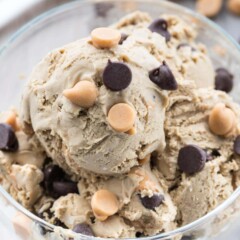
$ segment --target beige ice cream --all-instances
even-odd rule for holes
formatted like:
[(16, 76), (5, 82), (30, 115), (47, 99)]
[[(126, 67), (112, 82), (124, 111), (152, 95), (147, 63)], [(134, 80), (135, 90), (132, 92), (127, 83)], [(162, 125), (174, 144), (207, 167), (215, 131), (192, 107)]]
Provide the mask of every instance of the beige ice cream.
[[(233, 144), (239, 132), (239, 107), (227, 94), (213, 89), (215, 73), (205, 47), (196, 42), (196, 32), (189, 24), (174, 16), (163, 15), (162, 26), (168, 25), (167, 32), (161, 28), (162, 35), (148, 29), (149, 24), (154, 29), (151, 18), (146, 13), (136, 12), (125, 17), (107, 29), (95, 30), (89, 38), (82, 39), (52, 51), (39, 63), (33, 71), (23, 96), (23, 104), (20, 113), (21, 127), (14, 132), (19, 143), (18, 152), (0, 151), (0, 182), (11, 195), (24, 206), (49, 223), (84, 234), (107, 238), (123, 238), (149, 236), (169, 231), (198, 219), (215, 208), (230, 196), (239, 184), (239, 175), (240, 157), (233, 149)], [(122, 70), (110, 75), (115, 82), (119, 75), (124, 78), (119, 86), (113, 86), (109, 78), (109, 68), (118, 63)], [(155, 81), (160, 75), (157, 71), (165, 71), (166, 84)], [(54, 233), (46, 233), (40, 239), (54, 239)], [(69, 238), (73, 238), (71, 230), (62, 230)], [(128, 36), (119, 45), (120, 33)], [(169, 81), (176, 80), (169, 90)], [(190, 146), (189, 150), (182, 155), (182, 150)], [(123, 88), (116, 92), (112, 87)], [(57, 227), (55, 234), (60, 234)], [(166, 41), (170, 33), (171, 39)], [(180, 240), (182, 235), (175, 238)]]
[[(28, 87), (23, 97), (22, 113), (21, 117), (25, 128), (35, 133), (37, 137), (48, 153), (61, 166), (68, 172), (78, 174), (83, 169), (102, 174), (114, 174), (127, 172), (132, 167), (138, 164), (137, 159), (141, 159), (155, 150), (162, 151), (165, 145), (163, 126), (164, 117), (168, 93), (160, 89), (150, 80), (148, 75), (151, 70), (159, 67), (159, 62), (166, 60), (179, 83), (184, 78), (195, 80), (199, 75), (194, 69), (204, 68), (208, 78), (203, 77), (213, 84), (213, 72), (211, 64), (206, 54), (200, 51), (190, 52), (191, 48), (185, 47), (177, 49), (175, 45), (180, 43), (179, 38), (192, 42), (194, 35), (193, 31), (177, 18), (169, 18), (170, 25), (169, 30), (174, 37), (171, 43), (167, 44), (164, 37), (145, 28), (151, 22), (147, 14), (135, 13), (125, 18), (118, 23), (114, 27), (130, 36), (120, 45), (109, 49), (98, 49), (92, 45), (89, 38), (80, 40), (53, 51), (37, 65), (30, 77)], [(131, 136), (125, 133), (118, 134), (108, 125), (107, 113), (114, 104), (124, 102), (132, 106), (136, 113), (135, 126), (136, 134)], [(116, 93), (103, 86), (102, 77), (103, 72), (109, 60), (119, 62), (124, 61), (132, 71), (132, 82), (126, 90)], [(99, 93), (95, 105), (87, 109), (77, 106), (68, 100), (63, 94), (64, 90), (71, 88), (79, 81), (93, 81), (98, 88)], [(186, 36), (182, 36), (184, 31), (186, 31)], [(199, 82), (203, 82), (201, 78)]]

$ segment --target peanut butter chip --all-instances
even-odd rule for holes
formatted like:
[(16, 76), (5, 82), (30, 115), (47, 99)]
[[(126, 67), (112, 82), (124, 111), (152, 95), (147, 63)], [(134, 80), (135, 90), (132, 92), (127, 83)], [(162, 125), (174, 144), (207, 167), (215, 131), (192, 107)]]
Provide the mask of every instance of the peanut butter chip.
[(234, 128), (236, 124), (236, 116), (233, 111), (229, 108), (228, 108), (224, 105), (226, 104), (220, 103), (213, 108), (209, 116), (209, 127), (211, 131), (217, 135), (223, 136), (226, 135), (231, 132)]
[(127, 134), (131, 135), (135, 135), (137, 132), (136, 128), (134, 127), (132, 128), (126, 132)]
[(11, 111), (9, 113), (8, 111), (5, 122), (12, 127), (14, 131), (19, 131), (20, 129), (20, 128), (17, 118), (17, 114), (15, 112)]
[(81, 107), (86, 108), (93, 106), (96, 100), (98, 95), (98, 91), (94, 83), (93, 83), (89, 81), (80, 81), (80, 82), (76, 84), (73, 88), (64, 90), (63, 93), (63, 95), (67, 98), (73, 103)]
[(240, 15), (240, 0), (228, 0), (228, 7), (229, 9), (232, 13)]
[(132, 107), (125, 103), (120, 103), (115, 105), (110, 109), (110, 110), (108, 114), (108, 121), (111, 127), (118, 132), (126, 132), (133, 128), (133, 127), (135, 120), (136, 115), (134, 110)]
[(97, 191), (93, 196), (91, 202), (91, 206), (94, 214), (96, 218), (102, 221), (106, 220), (108, 217), (113, 215), (118, 211), (119, 207), (119, 202), (115, 194), (107, 190), (102, 189), (102, 190)]
[(117, 30), (109, 28), (97, 28), (93, 30), (91, 34), (92, 40), (93, 45), (98, 48), (111, 48), (115, 46), (120, 42), (121, 38), (121, 33)]
[(198, 12), (208, 17), (213, 17), (217, 15), (220, 11), (222, 7), (223, 3), (223, 0), (199, 0), (197, 1), (197, 5), (196, 7)]

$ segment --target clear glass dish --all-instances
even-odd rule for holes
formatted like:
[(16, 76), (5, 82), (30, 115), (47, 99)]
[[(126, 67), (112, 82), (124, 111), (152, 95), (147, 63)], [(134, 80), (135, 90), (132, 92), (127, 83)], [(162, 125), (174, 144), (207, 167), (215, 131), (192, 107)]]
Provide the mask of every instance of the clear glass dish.
[[(177, 15), (183, 18), (191, 24), (195, 25), (199, 33), (197, 41), (204, 43), (207, 46), (215, 67), (227, 67), (235, 76), (235, 86), (232, 95), (236, 101), (240, 102), (239, 86), (240, 82), (236, 81), (240, 78), (240, 49), (237, 43), (227, 34), (220, 28), (212, 22), (205, 18), (180, 6), (168, 2), (156, 0), (140, 0), (104, 1), (91, 0), (87, 1), (78, 1), (72, 2), (54, 9), (38, 17), (19, 30), (0, 50), (0, 76), (1, 82), (0, 95), (2, 100), (0, 103), (0, 111), (6, 110), (12, 105), (18, 106), (20, 100), (20, 96), (27, 77), (36, 63), (50, 50), (82, 37), (87, 36), (92, 29), (99, 26), (107, 26), (122, 16), (135, 10), (141, 10), (149, 12), (153, 17), (157, 17), (162, 13), (169, 13)], [(13, 225), (17, 231), (17, 235), (12, 239), (25, 239), (41, 240), (48, 239), (55, 240), (92, 239), (94, 238), (73, 233), (47, 223), (31, 213), (18, 204), (1, 186), (0, 189), (0, 221), (4, 226), (12, 228), (12, 232), (14, 232)], [(228, 230), (239, 217), (240, 220), (240, 188), (238, 188), (229, 199), (208, 214), (192, 223), (177, 229), (171, 232), (160, 234), (156, 236), (143, 238), (146, 239), (177, 239), (191, 240), (198, 239), (214, 239), (221, 235), (223, 231)], [(17, 225), (12, 222), (16, 213), (21, 213), (22, 220)], [(22, 231), (20, 231), (22, 225)]]

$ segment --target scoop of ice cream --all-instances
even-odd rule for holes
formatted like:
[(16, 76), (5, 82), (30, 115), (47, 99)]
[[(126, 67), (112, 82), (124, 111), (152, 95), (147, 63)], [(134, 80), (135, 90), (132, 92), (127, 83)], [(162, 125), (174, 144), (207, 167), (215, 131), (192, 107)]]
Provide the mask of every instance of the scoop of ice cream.
[[(166, 20), (159, 20), (168, 26), (168, 30), (157, 29), (149, 16), (145, 13), (137, 12), (124, 18), (110, 28), (101, 28), (92, 32), (92, 38), (83, 39), (67, 45), (48, 54), (37, 66), (31, 74), (28, 86), (23, 97), (22, 119), (25, 130), (35, 134), (46, 150), (49, 156), (68, 172), (79, 174), (82, 168), (101, 174), (113, 174), (127, 172), (132, 167), (138, 164), (137, 159), (142, 159), (148, 154), (155, 150), (161, 151), (165, 145), (165, 140), (163, 128), (164, 117), (167, 100), (167, 90), (176, 90), (177, 82), (181, 82), (184, 78), (195, 80), (196, 84), (201, 83), (202, 86), (213, 84), (213, 71), (211, 63), (206, 54), (200, 51), (194, 43), (195, 31), (177, 17), (165, 16)], [(178, 47), (183, 41), (193, 44), (196, 48), (195, 53), (186, 53)], [(207, 73), (204, 81), (199, 80), (197, 72), (200, 66), (205, 69)], [(170, 79), (158, 76), (160, 71), (164, 71)], [(173, 79), (178, 81), (171, 86)], [(119, 42), (120, 32), (123, 36)], [(166, 41), (166, 35), (171, 38)]]
[[(163, 90), (149, 78), (149, 72), (161, 66), (161, 61), (150, 52), (149, 44), (155, 45), (154, 41), (166, 45), (164, 38), (157, 34), (153, 34), (147, 29), (137, 29), (122, 45), (118, 45), (110, 49), (99, 49), (92, 45), (90, 39), (83, 39), (53, 51), (39, 63), (32, 73), (26, 92), (23, 97), (22, 118), (26, 130), (32, 130), (51, 157), (68, 172), (78, 174), (82, 168), (101, 174), (112, 174), (125, 172), (138, 163), (137, 159), (141, 159), (156, 149), (163, 150), (165, 143), (163, 125), (167, 93)], [(77, 85), (83, 82), (88, 82), (95, 86), (97, 94), (93, 93), (96, 99), (89, 105), (84, 105), (77, 94), (89, 96), (81, 86)]]
[[(51, 209), (52, 212), (50, 222), (54, 222), (58, 219), (69, 228), (72, 229), (78, 224), (87, 224), (93, 231), (95, 236), (104, 237), (114, 237), (118, 238), (129, 237), (135, 237), (137, 233), (144, 235), (153, 235), (162, 231), (170, 231), (176, 227), (174, 221), (177, 212), (169, 194), (164, 180), (155, 167), (152, 171), (149, 161), (140, 167), (135, 168), (127, 175), (119, 177), (111, 177), (107, 179), (103, 178), (89, 176), (89, 178), (82, 178), (78, 185), (81, 190), (81, 196), (74, 194), (70, 194), (64, 197), (57, 199)], [(117, 199), (118, 205), (117, 212), (109, 216), (100, 216), (96, 214), (93, 209), (98, 205), (98, 210), (102, 207), (106, 210), (112, 209), (106, 202), (110, 203), (113, 195)], [(81, 210), (73, 211), (74, 207)], [(98, 198), (96, 203), (95, 198)], [(103, 194), (97, 194), (101, 192)]]
[[(230, 196), (236, 187), (233, 173), (237, 171), (239, 167), (233, 152), (233, 146), (234, 140), (238, 134), (239, 112), (239, 106), (232, 101), (231, 97), (224, 93), (219, 91), (208, 89), (196, 89), (190, 82), (186, 82), (179, 85), (178, 91), (172, 93), (170, 99), (166, 114), (165, 129), (167, 143), (164, 151), (158, 157), (157, 165), (167, 181), (169, 187), (174, 189), (171, 193), (172, 200), (178, 208), (178, 221), (183, 225), (187, 224), (203, 216), (215, 208)], [(221, 126), (221, 131), (217, 127)], [(228, 133), (222, 135), (219, 133)], [(215, 128), (211, 129), (214, 124)]]
[[(196, 89), (193, 84), (189, 82), (183, 82), (179, 87), (178, 91), (172, 92), (166, 113), (165, 130), (166, 137), (168, 140), (164, 152), (159, 155), (159, 168), (168, 180), (175, 179), (179, 173), (178, 165), (177, 161), (179, 152), (181, 148), (190, 144), (196, 145), (206, 151), (215, 158), (215, 154), (223, 156), (227, 160), (232, 153), (233, 139), (237, 136), (239, 121), (239, 107), (231, 98), (231, 97), (223, 92), (210, 89)], [(222, 131), (226, 133), (223, 128), (226, 127), (226, 131), (230, 133), (223, 136), (211, 130), (211, 123), (215, 126), (220, 126)], [(216, 110), (216, 106), (224, 114), (215, 114)], [(213, 113), (215, 118), (212, 121), (208, 121)], [(223, 122), (218, 117), (224, 117)], [(226, 126), (226, 120), (230, 123)], [(232, 125), (229, 130), (229, 124)], [(220, 109), (218, 106), (220, 103)], [(225, 118), (231, 118), (230, 120)]]

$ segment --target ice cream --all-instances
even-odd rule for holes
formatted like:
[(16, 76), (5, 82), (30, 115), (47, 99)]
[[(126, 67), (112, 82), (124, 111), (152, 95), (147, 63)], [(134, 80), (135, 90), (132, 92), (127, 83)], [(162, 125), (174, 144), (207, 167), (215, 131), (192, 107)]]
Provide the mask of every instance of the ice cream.
[[(0, 180), (5, 189), (22, 205), (49, 223), (68, 229), (65, 233), (69, 238), (73, 238), (73, 232), (104, 238), (123, 238), (149, 236), (170, 231), (198, 219), (215, 208), (230, 196), (239, 184), (240, 148), (239, 127), (239, 106), (224, 92), (213, 89), (230, 90), (229, 82), (232, 88), (232, 75), (225, 70), (219, 70), (215, 80), (215, 72), (205, 47), (195, 42), (196, 34), (194, 28), (177, 17), (165, 15), (154, 21), (145, 13), (137, 12), (125, 17), (111, 27), (95, 29), (88, 38), (82, 39), (52, 51), (36, 66), (31, 75), (24, 94), (19, 116), (12, 114), (2, 118), (0, 126), (0, 146), (1, 150), (0, 163)], [(40, 238), (54, 239), (50, 233), (45, 231)]]
[[(33, 131), (50, 156), (57, 161), (60, 166), (68, 172), (78, 174), (84, 169), (101, 174), (118, 174), (128, 172), (130, 168), (138, 164), (137, 159), (142, 159), (155, 150), (162, 151), (165, 145), (163, 126), (165, 110), (167, 102), (167, 92), (164, 87), (160, 88), (149, 79), (149, 72), (159, 67), (164, 60), (175, 76), (177, 82), (181, 82), (183, 78), (194, 80), (200, 75), (206, 80), (199, 79), (195, 81), (199, 85), (213, 85), (214, 73), (211, 63), (205, 53), (187, 46), (172, 47), (176, 44), (182, 43), (177, 39), (183, 36), (179, 32), (186, 29), (191, 33), (189, 28), (181, 22), (176, 24), (169, 33), (174, 36), (172, 41), (168, 46), (163, 36), (152, 31), (145, 27), (151, 23), (146, 14), (136, 13), (116, 23), (115, 28), (130, 36), (122, 44), (111, 47), (111, 52), (107, 49), (99, 49), (95, 43), (88, 38), (77, 41), (59, 49), (53, 51), (37, 65), (30, 77), (28, 88), (23, 97), (22, 114), (21, 118), (25, 129)], [(133, 109), (135, 116), (132, 123), (124, 129), (113, 129), (110, 108), (119, 103), (126, 103)], [(76, 91), (81, 91), (79, 86), (75, 86), (78, 81), (82, 85), (84, 81), (92, 82), (95, 93), (89, 105), (83, 106), (79, 103), (69, 101), (69, 97), (73, 98), (69, 89), (75, 87)], [(122, 84), (124, 80), (129, 85), (119, 90), (110, 84), (117, 85), (117, 76)], [(136, 134), (129, 136), (126, 132), (133, 127)], [(192, 34), (184, 36), (184, 41), (192, 41)], [(204, 67), (207, 77), (197, 72)], [(179, 19), (169, 18), (169, 22), (175, 23)], [(99, 32), (93, 32), (93, 37), (100, 41), (96, 36)], [(119, 113), (119, 107), (114, 111)], [(115, 39), (110, 39), (114, 44)], [(104, 38), (108, 33), (104, 32)], [(113, 34), (113, 38), (119, 37)], [(110, 43), (106, 41), (102, 45)], [(135, 20), (135, 25), (131, 24)], [(125, 118), (122, 122), (126, 122)]]

